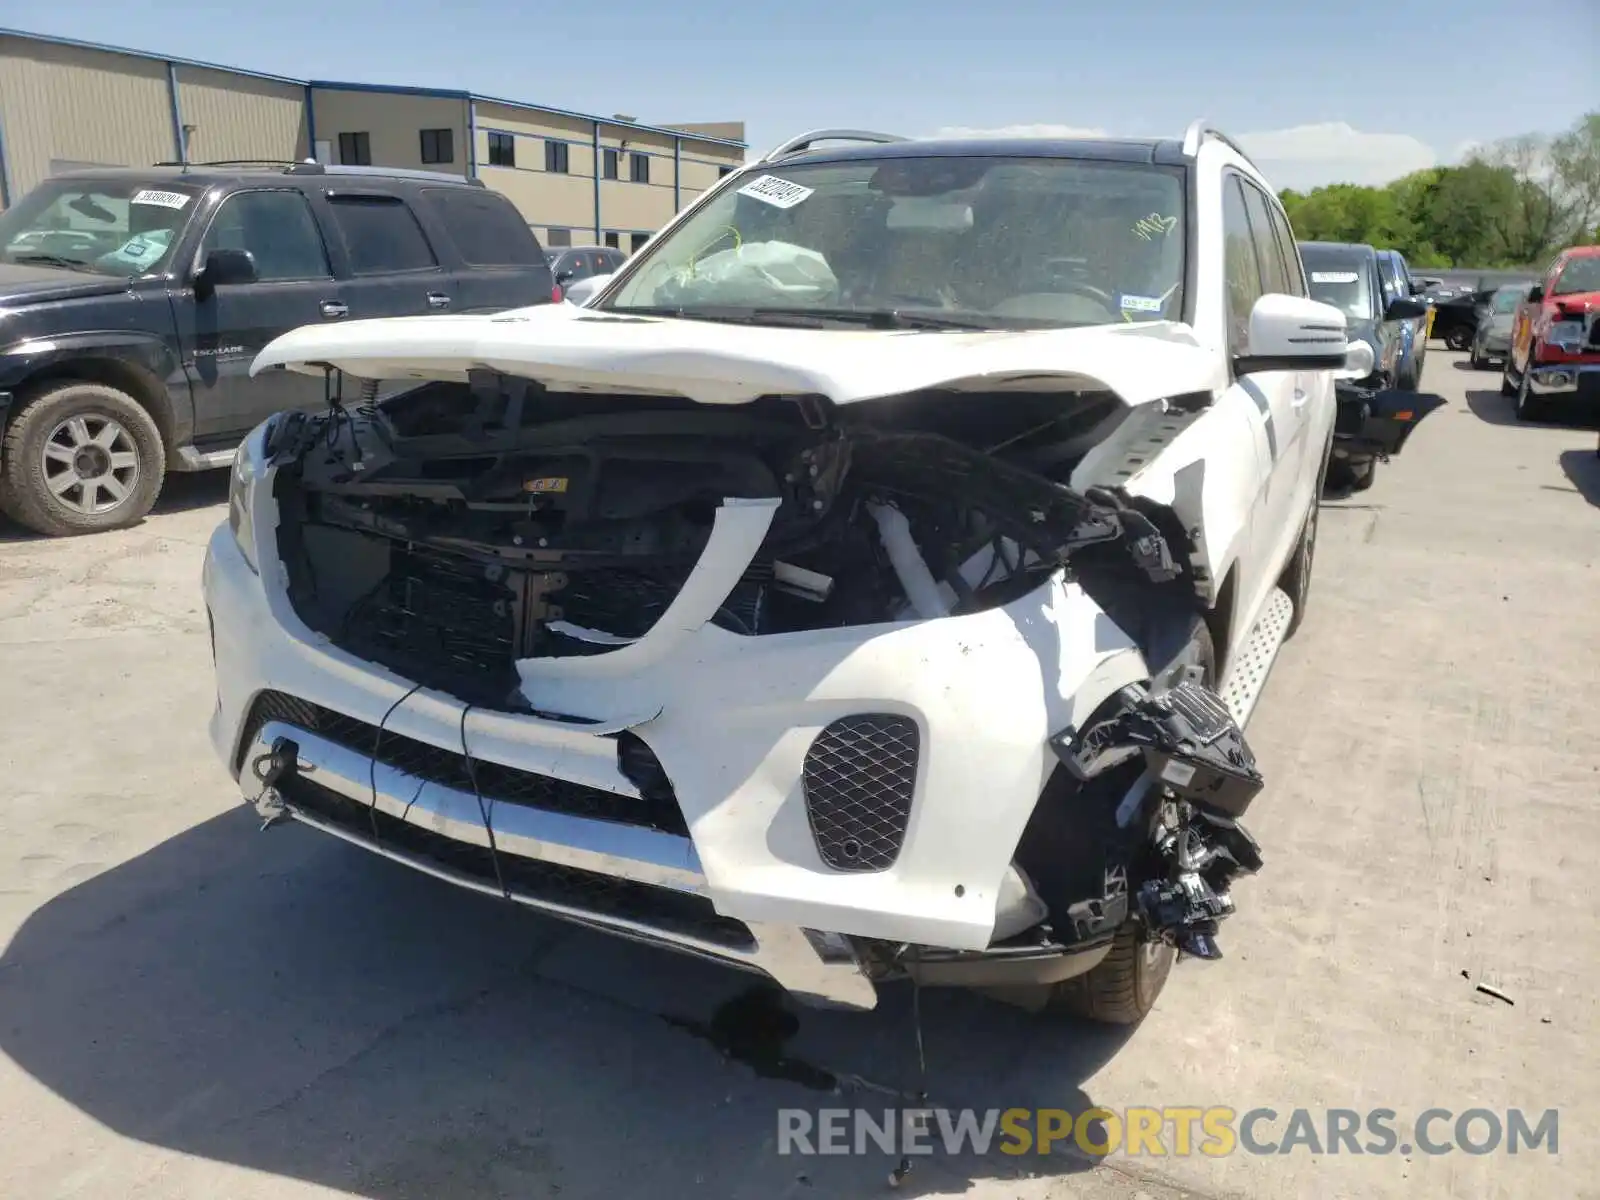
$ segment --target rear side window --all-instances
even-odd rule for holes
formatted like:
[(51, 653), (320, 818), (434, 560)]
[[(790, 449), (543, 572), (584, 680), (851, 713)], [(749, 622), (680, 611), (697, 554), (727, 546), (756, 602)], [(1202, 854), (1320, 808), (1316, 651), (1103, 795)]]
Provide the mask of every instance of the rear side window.
[(392, 196), (335, 194), (328, 197), (333, 214), (349, 254), (353, 274), (368, 274), (415, 271), (437, 268), (438, 262), (416, 218), (401, 200)]
[(445, 228), (466, 263), (476, 266), (537, 266), (546, 260), (543, 250), (521, 215), (510, 202), (494, 192), (464, 188), (427, 188), (422, 190), (423, 199), (435, 217)]

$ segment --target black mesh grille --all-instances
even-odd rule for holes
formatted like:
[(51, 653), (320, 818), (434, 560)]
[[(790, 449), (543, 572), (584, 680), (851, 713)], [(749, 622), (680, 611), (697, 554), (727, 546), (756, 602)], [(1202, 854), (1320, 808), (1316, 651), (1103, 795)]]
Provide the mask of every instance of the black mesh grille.
[[(744, 923), (718, 915), (708, 898), (532, 859), (499, 851), (500, 874), (508, 891), (602, 916), (632, 920), (658, 930), (690, 936), (735, 949), (753, 949), (753, 938)], [(336, 827), (395, 852), (491, 886), (498, 886), (494, 855), (488, 847), (459, 842), (374, 810), (296, 774), (283, 784), (288, 803)]]
[(893, 714), (865, 714), (835, 720), (822, 730), (810, 747), (803, 764), (803, 781), (808, 819), (820, 855), (829, 866), (842, 871), (878, 871), (894, 865), (906, 833), (915, 786), (920, 737), (916, 722)]
[[(270, 720), (288, 723), (419, 778), (470, 793), (475, 789), (464, 755), (385, 730), (379, 740), (377, 726), (280, 692), (268, 690), (257, 695), (246, 721), (239, 751), (242, 759), (260, 728)], [(634, 798), (477, 759), (473, 760), (478, 790), (500, 802), (643, 827), (687, 837), (687, 826), (664, 772), (645, 797)]]

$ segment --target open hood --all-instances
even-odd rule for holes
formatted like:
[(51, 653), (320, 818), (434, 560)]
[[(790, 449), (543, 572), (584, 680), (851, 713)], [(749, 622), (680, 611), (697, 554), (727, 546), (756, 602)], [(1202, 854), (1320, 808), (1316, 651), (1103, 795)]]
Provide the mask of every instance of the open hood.
[(1211, 393), (1225, 385), (1222, 357), (1200, 347), (1188, 326), (1165, 322), (1029, 331), (946, 332), (790, 329), (696, 320), (636, 316), (551, 304), (486, 316), (428, 316), (301, 327), (274, 340), (259, 353), (251, 373), (281, 366), (316, 374), (329, 364), (352, 376), (373, 379), (464, 380), (471, 369), (484, 369), (535, 379), (557, 390), (623, 391), (685, 396), (705, 404), (741, 404), (764, 395), (820, 394), (840, 405), (942, 386), (960, 390), (1109, 390), (1131, 407), (1190, 392)]

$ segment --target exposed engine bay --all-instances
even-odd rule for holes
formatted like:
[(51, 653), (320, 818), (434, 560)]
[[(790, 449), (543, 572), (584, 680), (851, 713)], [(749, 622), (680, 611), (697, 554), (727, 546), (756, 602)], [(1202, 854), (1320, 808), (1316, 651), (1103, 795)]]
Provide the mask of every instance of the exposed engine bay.
[(1067, 564), (1084, 579), (1172, 581), (1183, 571), (1153, 518), (1108, 490), (1079, 495), (1057, 482), (1126, 410), (1111, 397), (1007, 393), (986, 404), (969, 396), (912, 395), (831, 412), (825, 400), (771, 398), (731, 412), (665, 399), (547, 392), (534, 382), (485, 373), (469, 385), (436, 383), (360, 410), (284, 417), (273, 431), (268, 456), (279, 463), (280, 555), (288, 570), (291, 600), (304, 621), (340, 646), (481, 706), (526, 711), (513, 665), (517, 659), (604, 653), (642, 637), (666, 612), (705, 548), (718, 506), (743, 500), (781, 501), (767, 541), (714, 618), (720, 628), (750, 636), (967, 613), (1005, 602)]
[[(778, 502), (766, 538), (712, 619), (728, 635), (756, 637), (983, 613), (1018, 600), (1061, 571), (1134, 638), (1161, 611), (1192, 611), (1191, 545), (1170, 511), (1109, 488), (1072, 489), (1067, 481), (1082, 458), (1126, 420), (1129, 409), (1110, 393), (1007, 390), (986, 396), (929, 391), (836, 407), (821, 397), (765, 397), (747, 405), (712, 407), (670, 397), (552, 391), (527, 379), (478, 370), (467, 383), (433, 382), (387, 400), (281, 416), (268, 432), (264, 457), (276, 470), (277, 538), (290, 604), (305, 624), (348, 652), (478, 708), (543, 716), (524, 695), (518, 661), (603, 655), (643, 639), (668, 613), (705, 551), (722, 506)], [(1136, 915), (1155, 939), (1199, 957), (1216, 957), (1215, 925), (1231, 912), (1230, 881), (1259, 867), (1259, 854), (1235, 820), (1262, 785), (1247, 748), (1216, 697), (1193, 682), (1161, 690), (1127, 687), (1055, 754), (1062, 762), (1019, 846), (997, 904), (992, 946), (980, 952), (867, 951), (880, 975), (971, 981), (997, 960), (1057, 959), (1075, 947), (1102, 943)], [(673, 793), (643, 741), (624, 733), (618, 761), (646, 795)]]

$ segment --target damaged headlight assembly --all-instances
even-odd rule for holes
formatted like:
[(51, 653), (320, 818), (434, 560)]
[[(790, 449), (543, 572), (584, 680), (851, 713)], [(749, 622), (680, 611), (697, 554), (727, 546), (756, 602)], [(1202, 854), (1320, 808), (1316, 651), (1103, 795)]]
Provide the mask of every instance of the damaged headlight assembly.
[(1142, 755), (1146, 771), (1116, 812), (1118, 825), (1128, 827), (1141, 812), (1152, 813), (1151, 844), (1157, 866), (1139, 886), (1134, 900), (1152, 938), (1172, 944), (1185, 954), (1208, 960), (1222, 957), (1215, 940), (1219, 922), (1235, 911), (1229, 890), (1236, 877), (1257, 872), (1263, 863), (1258, 845), (1238, 821), (1264, 785), (1254, 757), (1231, 713), (1215, 694), (1191, 679), (1158, 693), (1137, 685), (1119, 691), (1108, 715), (1096, 718), (1080, 730), (1066, 730), (1050, 739), (1057, 757), (1073, 775), (1083, 781), (1120, 762)]
[(228, 523), (240, 551), (252, 571), (259, 573), (253, 516), (256, 487), (266, 468), (266, 444), (273, 422), (269, 419), (250, 433), (236, 451), (230, 474), (228, 506)]

